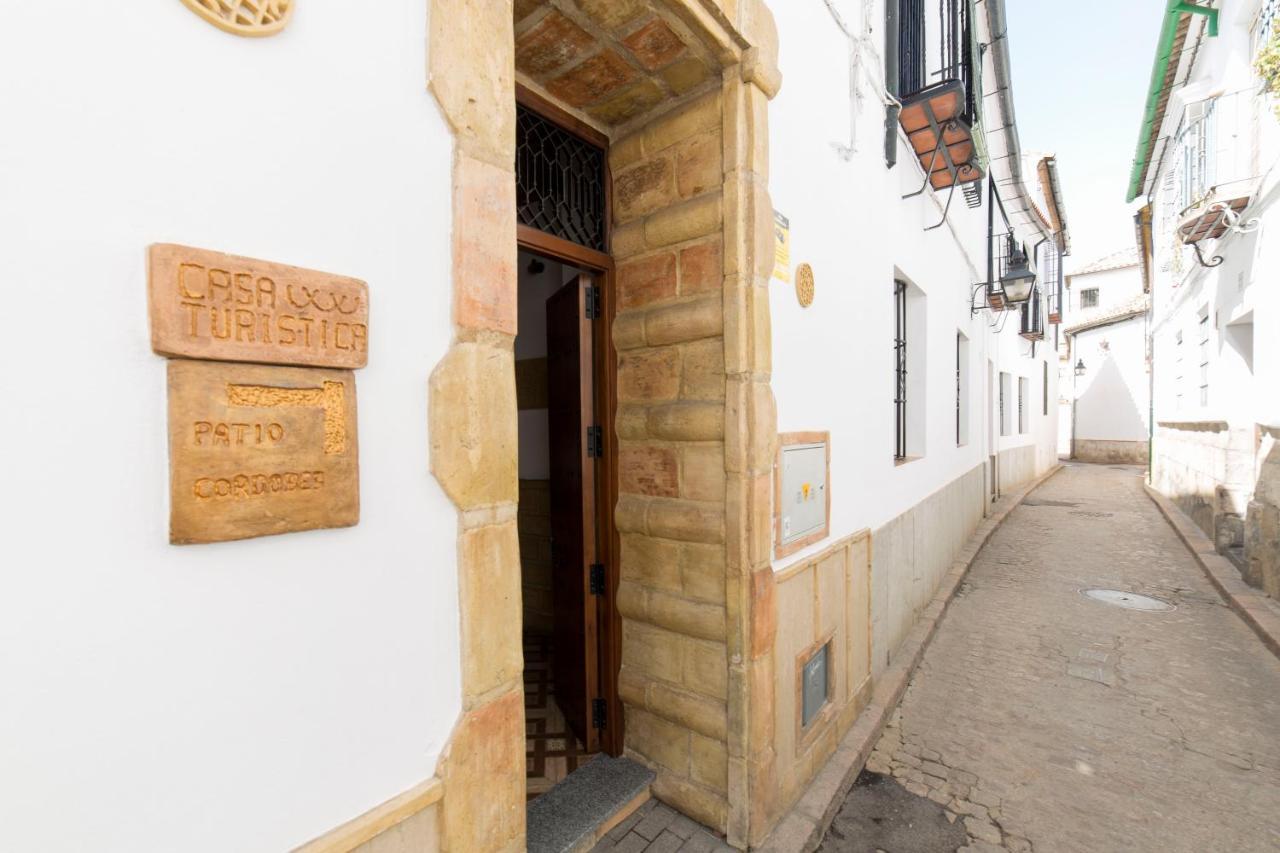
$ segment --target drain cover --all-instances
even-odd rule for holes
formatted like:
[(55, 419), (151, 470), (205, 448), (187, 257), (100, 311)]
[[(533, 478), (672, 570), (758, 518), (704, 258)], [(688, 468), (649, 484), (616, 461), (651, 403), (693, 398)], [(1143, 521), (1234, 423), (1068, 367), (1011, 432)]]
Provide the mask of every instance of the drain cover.
[(1104, 603), (1135, 610), (1148, 611), (1171, 611), (1177, 608), (1173, 605), (1156, 598), (1135, 593), (1117, 590), (1103, 589), (1082, 590), (1082, 594), (1090, 598)]

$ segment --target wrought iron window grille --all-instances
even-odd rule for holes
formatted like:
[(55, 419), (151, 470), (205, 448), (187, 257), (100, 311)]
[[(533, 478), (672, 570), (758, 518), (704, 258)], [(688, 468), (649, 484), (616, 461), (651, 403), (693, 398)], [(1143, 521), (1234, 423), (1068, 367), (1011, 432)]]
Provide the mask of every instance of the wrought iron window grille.
[(906, 417), (907, 395), (907, 332), (906, 299), (907, 283), (896, 279), (894, 285), (895, 328), (894, 346), (895, 360), (895, 394), (894, 398), (895, 420), (895, 447), (894, 460), (901, 461), (907, 458), (907, 426)]
[[(937, 0), (936, 18), (928, 12), (926, 0), (900, 0), (898, 20), (898, 91), (902, 100), (909, 99), (935, 84), (948, 81), (958, 81), (965, 89), (958, 118), (971, 128), (977, 116), (977, 99), (974, 57), (974, 44), (969, 0)], [(936, 62), (930, 62), (930, 46), (936, 51)]]
[(605, 152), (518, 103), (517, 110), (516, 171), (517, 210), (520, 223), (602, 253), (606, 250)]
[(1007, 374), (1001, 373), (998, 377), (998, 408), (999, 426), (1000, 436), (1008, 436), (1008, 427), (1006, 423), (1005, 412), (1005, 387), (1006, 383), (1005, 378)]
[(1020, 328), (1019, 335), (1025, 339), (1032, 341), (1044, 340), (1044, 328), (1042, 312), (1042, 300), (1038, 287), (1033, 290), (1031, 298), (1021, 306)]
[(955, 372), (956, 414), (955, 428), (956, 432), (956, 443), (958, 447), (962, 444), (962, 432), (961, 428), (962, 418), (962, 362), (961, 358), (962, 340), (962, 334), (956, 333), (956, 368)]
[(1063, 309), (1064, 276), (1061, 251), (1052, 240), (1044, 244), (1044, 251), (1042, 256), (1041, 275), (1047, 291), (1047, 320), (1049, 324), (1056, 325), (1062, 323)]

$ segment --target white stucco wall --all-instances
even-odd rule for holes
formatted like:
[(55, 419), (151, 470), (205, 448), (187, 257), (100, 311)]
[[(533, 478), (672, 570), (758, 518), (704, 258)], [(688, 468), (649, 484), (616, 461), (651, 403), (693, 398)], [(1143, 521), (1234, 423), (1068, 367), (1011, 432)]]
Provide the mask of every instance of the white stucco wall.
[[(1219, 37), (1202, 39), (1185, 85), (1172, 92), (1161, 135), (1174, 135), (1188, 105), (1216, 96), (1211, 142), (1214, 181), (1229, 182), (1222, 195), (1229, 197), (1255, 188), (1243, 220), (1256, 220), (1252, 233), (1237, 233), (1200, 244), (1206, 258), (1222, 257), (1221, 265), (1207, 269), (1196, 262), (1190, 248), (1177, 246), (1171, 235), (1179, 210), (1178, 201), (1160, 189), (1171, 166), (1165, 164), (1153, 180), (1155, 271), (1152, 336), (1156, 423), (1228, 422), (1232, 429), (1252, 433), (1256, 426), (1280, 423), (1280, 338), (1273, 331), (1280, 327), (1280, 295), (1270, 274), (1280, 253), (1280, 229), (1275, 199), (1280, 176), (1275, 167), (1280, 153), (1280, 124), (1274, 114), (1275, 100), (1264, 95), (1251, 67), (1255, 39), (1251, 31), (1260, 3), (1250, 0), (1223, 12)], [(1208, 317), (1208, 405), (1200, 404), (1200, 316)], [(1223, 470), (1218, 477), (1245, 498), (1252, 489), (1256, 471)], [(1203, 436), (1189, 433), (1177, 446), (1193, 448)], [(1157, 449), (1157, 463), (1166, 451)]]
[[(9, 4), (1, 34), (0, 234), (4, 234), (9, 364), (3, 383), (5, 570), (0, 575), (0, 820), (6, 849), (54, 851), (277, 851), (293, 847), (429, 777), (460, 707), (454, 510), (427, 471), (427, 376), (450, 341), (450, 138), (425, 82), (426, 3), (414, 0), (382, 2), (376, 15), (335, 2), (301, 3), (287, 31), (270, 39), (243, 39), (219, 32), (176, 1), (122, 4)], [(165, 359), (150, 353), (146, 308), (145, 247), (156, 241), (179, 242), (364, 278), (371, 294), (369, 367), (357, 372), (362, 507), (359, 527), (212, 545), (169, 546)]]
[(1147, 441), (1149, 420), (1149, 378), (1146, 362), (1146, 316), (1138, 316), (1122, 322), (1083, 331), (1075, 335), (1074, 357), (1084, 362), (1086, 369), (1082, 376), (1073, 376), (1073, 393), (1076, 399), (1075, 436), (1078, 440)]
[[(1068, 295), (1066, 299), (1065, 322), (1069, 326), (1085, 323), (1112, 310), (1117, 306), (1141, 296), (1143, 292), (1141, 266), (1133, 265), (1087, 273), (1067, 274), (1066, 289)], [(1099, 299), (1097, 306), (1090, 308), (1082, 307), (1081, 291), (1097, 288)]]
[[(1055, 460), (1056, 412), (1042, 416), (1042, 360), (1051, 359), (1049, 400), (1057, 399), (1056, 357), (1049, 342), (1035, 346), (1018, 336), (1018, 314), (1012, 312), (999, 335), (989, 328), (990, 313), (969, 314), (972, 285), (986, 278), (986, 183), (982, 208), (970, 210), (958, 192), (944, 228), (924, 230), (941, 219), (941, 198), (930, 192), (906, 202), (900, 197), (919, 188), (923, 176), (904, 139), (900, 138), (898, 166), (888, 171), (884, 159), (884, 110), (874, 92), (884, 61), (869, 50), (862, 58), (860, 104), (850, 105), (849, 43), (821, 3), (775, 3), (784, 86), (770, 105), (770, 192), (775, 208), (790, 219), (791, 270), (804, 261), (813, 266), (817, 294), (810, 308), (800, 307), (792, 284), (774, 279), (770, 289), (773, 349), (772, 387), (778, 404), (778, 432), (825, 430), (831, 431), (831, 540), (867, 527), (875, 530), (966, 475), (1000, 449), (1043, 443), (1044, 468)], [(908, 352), (924, 351), (923, 370), (913, 369), (908, 421), (923, 422), (922, 458), (894, 465), (894, 275), (905, 278), (923, 293), (925, 338), (909, 335)], [(994, 400), (987, 399), (987, 363), (1030, 380), (1028, 433), (989, 440), (988, 419), (994, 416)], [(967, 442), (956, 446), (956, 332), (968, 337)], [(875, 50), (882, 50), (883, 3), (835, 3), (850, 28), (861, 33), (863, 8), (869, 13)], [(774, 564), (781, 568), (830, 543), (827, 539)], [(836, 146), (856, 147), (846, 161)], [(915, 456), (917, 443), (909, 438), (909, 453)]]

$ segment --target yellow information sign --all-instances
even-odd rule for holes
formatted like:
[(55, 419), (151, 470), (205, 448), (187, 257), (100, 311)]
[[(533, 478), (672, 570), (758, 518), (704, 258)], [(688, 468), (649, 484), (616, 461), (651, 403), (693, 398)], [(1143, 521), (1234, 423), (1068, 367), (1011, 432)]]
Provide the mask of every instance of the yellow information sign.
[(789, 234), (789, 219), (774, 209), (775, 249), (775, 262), (773, 270), (773, 277), (783, 282), (790, 282), (790, 257)]

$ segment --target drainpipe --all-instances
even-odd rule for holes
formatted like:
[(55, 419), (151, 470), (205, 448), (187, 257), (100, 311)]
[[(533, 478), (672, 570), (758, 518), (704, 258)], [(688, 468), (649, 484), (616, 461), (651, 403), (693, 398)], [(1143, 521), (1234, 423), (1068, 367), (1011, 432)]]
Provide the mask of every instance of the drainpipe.
[[(886, 91), (896, 99), (899, 95), (899, 51), (900, 43), (899, 18), (899, 0), (886, 0), (885, 23), (885, 72), (884, 79)], [(885, 122), (884, 155), (887, 168), (893, 168), (897, 161), (899, 115), (901, 108), (896, 102), (886, 107)]]

